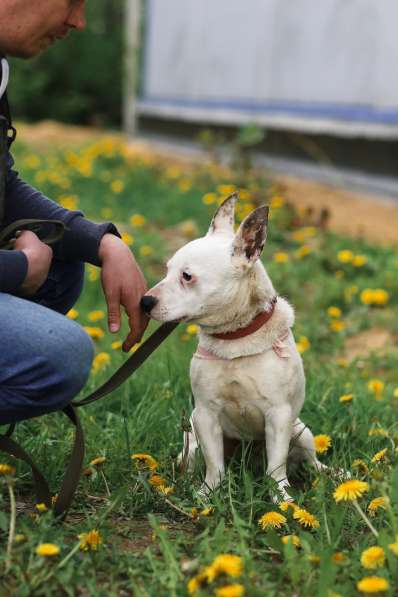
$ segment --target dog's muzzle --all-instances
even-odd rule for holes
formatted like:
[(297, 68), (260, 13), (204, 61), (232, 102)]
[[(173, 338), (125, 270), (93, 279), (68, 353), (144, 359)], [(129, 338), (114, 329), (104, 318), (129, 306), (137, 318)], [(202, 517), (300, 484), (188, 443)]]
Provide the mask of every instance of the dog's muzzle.
[(154, 306), (157, 304), (158, 300), (156, 297), (150, 295), (146, 295), (141, 298), (140, 305), (143, 310), (149, 315)]

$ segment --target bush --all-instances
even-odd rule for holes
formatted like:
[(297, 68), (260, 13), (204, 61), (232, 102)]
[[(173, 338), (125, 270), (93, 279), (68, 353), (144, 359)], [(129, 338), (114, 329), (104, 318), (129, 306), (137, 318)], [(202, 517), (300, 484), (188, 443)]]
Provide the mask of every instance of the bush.
[(123, 0), (97, 0), (87, 4), (87, 29), (83, 32), (72, 32), (69, 39), (59, 42), (52, 48), (35, 59), (27, 61), (12, 59), (9, 95), (14, 119), (34, 120), (47, 119), (54, 119), (72, 123), (119, 125), (121, 117), (123, 48)]

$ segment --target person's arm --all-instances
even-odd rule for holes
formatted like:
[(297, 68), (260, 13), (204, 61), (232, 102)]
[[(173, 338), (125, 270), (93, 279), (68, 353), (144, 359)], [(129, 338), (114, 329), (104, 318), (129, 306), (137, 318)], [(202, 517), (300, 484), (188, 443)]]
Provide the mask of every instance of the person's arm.
[(58, 259), (69, 262), (76, 261), (83, 261), (99, 266), (100, 260), (98, 255), (100, 242), (105, 233), (110, 233), (120, 237), (118, 230), (111, 222), (97, 224), (86, 219), (81, 211), (73, 211), (65, 209), (19, 178), (18, 173), (12, 170), (13, 161), (10, 155), (8, 176), (6, 186), (5, 219), (4, 226), (22, 218), (53, 219), (61, 220), (65, 224), (66, 228), (63, 238), (52, 246), (54, 255)]

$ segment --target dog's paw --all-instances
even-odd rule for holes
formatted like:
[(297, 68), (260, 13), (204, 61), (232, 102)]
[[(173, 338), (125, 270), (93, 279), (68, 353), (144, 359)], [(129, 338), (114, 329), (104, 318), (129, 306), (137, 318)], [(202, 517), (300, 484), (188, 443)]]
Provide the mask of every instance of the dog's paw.
[(194, 492), (194, 496), (198, 502), (200, 502), (204, 504), (208, 504), (210, 502), (210, 498), (211, 490), (207, 485), (203, 484), (199, 489)]

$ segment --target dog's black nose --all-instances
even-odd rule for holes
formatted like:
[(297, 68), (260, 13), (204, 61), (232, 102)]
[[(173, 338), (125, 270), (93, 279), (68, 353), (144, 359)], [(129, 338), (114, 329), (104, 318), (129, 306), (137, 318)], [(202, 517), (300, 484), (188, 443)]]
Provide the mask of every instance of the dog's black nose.
[(142, 309), (149, 315), (151, 311), (158, 301), (159, 300), (155, 297), (150, 295), (144, 295), (141, 299), (140, 304)]

